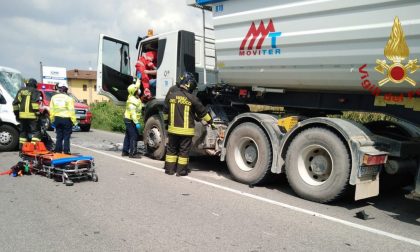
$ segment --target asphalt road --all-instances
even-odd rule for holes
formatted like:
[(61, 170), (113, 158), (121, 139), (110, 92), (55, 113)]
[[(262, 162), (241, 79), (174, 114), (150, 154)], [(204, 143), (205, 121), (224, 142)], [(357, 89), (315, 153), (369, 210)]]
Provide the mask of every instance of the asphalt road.
[[(162, 172), (163, 162), (144, 158), (136, 160), (121, 157), (116, 144), (122, 142), (124, 135), (94, 130), (87, 133), (79, 132), (72, 134), (72, 151), (94, 156), (99, 182), (83, 181), (70, 187), (38, 175), (18, 177), (0, 176), (0, 251), (222, 251), (420, 251), (420, 202), (405, 199), (400, 189), (385, 191), (378, 197), (357, 202), (347, 199), (328, 205), (319, 204), (300, 199), (290, 189), (284, 176), (277, 176), (273, 182), (265, 186), (252, 188), (230, 180), (225, 164), (211, 158), (193, 158), (191, 163), (192, 173), (187, 177), (168, 176)], [(0, 153), (1, 170), (6, 170), (18, 161), (18, 152)], [(355, 217), (355, 213), (362, 210), (369, 214), (370, 219), (362, 220)]]

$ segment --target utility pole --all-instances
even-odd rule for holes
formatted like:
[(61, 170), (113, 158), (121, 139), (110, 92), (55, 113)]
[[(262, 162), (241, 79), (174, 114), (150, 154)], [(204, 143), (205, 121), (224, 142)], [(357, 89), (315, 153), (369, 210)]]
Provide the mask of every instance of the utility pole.
[(205, 14), (205, 9), (203, 8), (202, 7), (203, 24), (203, 73), (204, 85), (208, 84), (207, 83), (207, 79), (206, 62), (206, 31)]
[(43, 83), (43, 66), (41, 60), (40, 62), (40, 79), (39, 83)]

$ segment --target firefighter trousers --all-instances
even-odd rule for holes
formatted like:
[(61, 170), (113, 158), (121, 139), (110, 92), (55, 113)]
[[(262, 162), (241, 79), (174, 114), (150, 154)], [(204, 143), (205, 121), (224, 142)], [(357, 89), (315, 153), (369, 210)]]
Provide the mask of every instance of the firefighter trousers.
[(180, 135), (168, 134), (168, 142), (165, 161), (165, 169), (167, 173), (172, 174), (176, 171), (177, 175), (185, 175), (188, 173), (189, 153), (192, 146), (192, 136), (184, 136)]
[(25, 142), (39, 142), (41, 139), (40, 125), (37, 119), (21, 119), (19, 120), (20, 126), (20, 130), (19, 143), (22, 144)]

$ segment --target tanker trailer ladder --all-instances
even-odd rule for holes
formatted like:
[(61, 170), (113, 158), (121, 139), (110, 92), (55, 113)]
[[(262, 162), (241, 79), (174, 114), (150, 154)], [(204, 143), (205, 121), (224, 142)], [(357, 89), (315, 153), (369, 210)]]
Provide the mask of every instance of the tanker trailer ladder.
[[(204, 5), (200, 5), (193, 3), (191, 6), (202, 10), (202, 30), (203, 36), (202, 34), (203, 44), (202, 52), (203, 66), (203, 84), (207, 86), (207, 70), (208, 72), (207, 58), (210, 60), (214, 61), (216, 63), (217, 61), (215, 49), (215, 40), (211, 38), (206, 37), (206, 31), (210, 31), (214, 32), (214, 28), (206, 26), (206, 11), (212, 12), (212, 8), (209, 6)], [(209, 54), (207, 54), (207, 50), (213, 51), (213, 53)], [(200, 38), (202, 36), (196, 35), (196, 37)]]

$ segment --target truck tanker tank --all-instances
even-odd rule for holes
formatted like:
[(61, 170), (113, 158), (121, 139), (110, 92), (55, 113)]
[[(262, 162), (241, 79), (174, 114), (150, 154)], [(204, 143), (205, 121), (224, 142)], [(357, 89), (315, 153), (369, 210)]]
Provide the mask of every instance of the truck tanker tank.
[(318, 1), (230, 0), (213, 3), (213, 11), (216, 42), (217, 63), (220, 81), (241, 87), (255, 86), (300, 91), (365, 92), (362, 83), (371, 84), (386, 92), (396, 93), (405, 92), (418, 88), (420, 80), (420, 71), (416, 61), (420, 56), (420, 1), (375, 0), (353, 1)]

